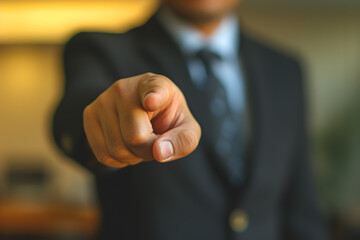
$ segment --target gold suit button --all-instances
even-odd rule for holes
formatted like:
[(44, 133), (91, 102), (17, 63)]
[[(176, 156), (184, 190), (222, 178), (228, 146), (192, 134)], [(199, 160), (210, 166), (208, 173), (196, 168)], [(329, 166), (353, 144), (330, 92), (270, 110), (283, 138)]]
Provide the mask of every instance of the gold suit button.
[(229, 223), (231, 228), (234, 232), (244, 232), (247, 228), (249, 223), (248, 216), (244, 210), (239, 209), (235, 209), (230, 215), (229, 219)]

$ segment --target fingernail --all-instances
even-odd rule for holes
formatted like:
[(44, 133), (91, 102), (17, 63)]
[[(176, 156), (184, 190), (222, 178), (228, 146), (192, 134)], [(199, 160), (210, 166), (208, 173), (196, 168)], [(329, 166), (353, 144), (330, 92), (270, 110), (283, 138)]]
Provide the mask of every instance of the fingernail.
[(163, 161), (167, 160), (173, 156), (174, 152), (173, 146), (171, 142), (169, 141), (164, 141), (160, 143), (160, 147), (162, 159)]

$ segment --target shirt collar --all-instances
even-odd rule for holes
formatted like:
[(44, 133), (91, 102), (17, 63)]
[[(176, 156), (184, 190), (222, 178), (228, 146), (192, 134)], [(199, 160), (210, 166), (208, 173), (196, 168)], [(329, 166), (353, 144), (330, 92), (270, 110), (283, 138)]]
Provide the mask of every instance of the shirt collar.
[(217, 54), (224, 59), (230, 58), (238, 56), (239, 41), (240, 37), (238, 20), (235, 15), (231, 15), (224, 19), (220, 25), (211, 36), (206, 37), (199, 31), (177, 17), (168, 9), (164, 7), (160, 11), (158, 15), (160, 21), (180, 47), (183, 52), (188, 56), (192, 56), (200, 50), (206, 48)]

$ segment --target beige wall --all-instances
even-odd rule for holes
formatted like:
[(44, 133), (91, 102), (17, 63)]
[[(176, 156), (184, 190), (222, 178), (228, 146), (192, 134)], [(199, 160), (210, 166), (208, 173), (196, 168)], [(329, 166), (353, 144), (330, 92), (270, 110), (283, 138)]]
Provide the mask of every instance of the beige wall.
[(87, 173), (70, 161), (66, 161), (64, 157), (55, 147), (52, 140), (50, 131), (51, 121), (51, 115), (60, 96), (63, 82), (60, 60), (61, 46), (31, 45), (9, 45), (0, 47), (0, 123), (0, 190), (4, 189), (3, 182), (4, 172), (10, 161), (26, 166), (39, 163), (45, 165), (52, 174), (50, 191), (51, 197), (74, 201), (88, 201), (91, 191), (86, 183), (91, 179)]

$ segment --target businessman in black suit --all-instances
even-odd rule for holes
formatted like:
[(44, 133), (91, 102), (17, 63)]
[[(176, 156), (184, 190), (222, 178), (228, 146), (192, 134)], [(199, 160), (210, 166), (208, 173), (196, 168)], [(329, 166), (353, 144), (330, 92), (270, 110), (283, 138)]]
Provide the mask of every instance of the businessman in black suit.
[(97, 33), (81, 33), (72, 38), (66, 46), (64, 58), (66, 80), (65, 93), (54, 117), (54, 138), (63, 151), (96, 174), (96, 183), (102, 214), (102, 226), (98, 239), (196, 240), (243, 239), (308, 239), (319, 240), (326, 239), (322, 221), (316, 201), (313, 181), (310, 170), (304, 112), (301, 72), (296, 61), (248, 37), (239, 29), (238, 22), (233, 12), (240, 0), (164, 0), (159, 11), (144, 25), (123, 34)]

